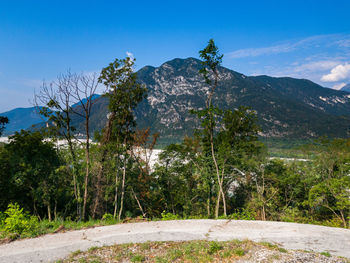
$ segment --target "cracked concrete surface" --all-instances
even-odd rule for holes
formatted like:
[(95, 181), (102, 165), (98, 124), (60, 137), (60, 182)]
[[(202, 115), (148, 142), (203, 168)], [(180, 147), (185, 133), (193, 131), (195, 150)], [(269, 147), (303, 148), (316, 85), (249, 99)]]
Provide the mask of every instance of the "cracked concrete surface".
[(45, 235), (37, 238), (20, 240), (0, 246), (0, 262), (8, 263), (15, 262), (50, 262), (66, 257), (72, 252), (78, 250), (86, 250), (91, 247), (125, 243), (131, 243), (151, 241), (180, 241), (205, 239), (222, 241), (236, 239), (248, 239), (254, 241), (265, 241), (274, 243), (287, 249), (299, 249), (320, 252), (328, 252), (334, 255), (350, 258), (350, 229), (345, 229), (292, 223), (278, 222), (230, 220), (176, 220), (174, 221), (166, 221), (120, 224), (116, 225), (99, 227), (63, 233)]

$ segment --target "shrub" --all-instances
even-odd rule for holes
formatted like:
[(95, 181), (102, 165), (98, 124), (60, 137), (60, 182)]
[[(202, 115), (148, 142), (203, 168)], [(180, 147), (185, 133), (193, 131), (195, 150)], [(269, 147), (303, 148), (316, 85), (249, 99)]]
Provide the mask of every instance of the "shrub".
[(180, 219), (180, 216), (175, 214), (170, 213), (166, 213), (164, 210), (161, 214), (162, 220), (176, 220)]
[(6, 217), (6, 215), (2, 212), (0, 210), (0, 229), (3, 227), (4, 221)]
[(239, 210), (237, 209), (235, 212), (227, 216), (222, 216), (218, 218), (221, 219), (226, 219), (243, 220), (256, 220), (255, 215), (256, 214), (247, 209), (243, 209)]
[(298, 222), (303, 219), (302, 213), (296, 208), (288, 207), (286, 208), (285, 208), (283, 212), (282, 212), (280, 216), (280, 220), (286, 222)]
[(107, 221), (112, 221), (114, 219), (113, 215), (109, 213), (105, 213), (102, 218), (102, 220)]
[(8, 205), (8, 209), (5, 212), (6, 217), (4, 221), (3, 228), (4, 231), (9, 234), (12, 233), (20, 234), (25, 233), (31, 233), (35, 232), (35, 231), (38, 226), (38, 221), (36, 217), (32, 216), (30, 216), (24, 212), (23, 213), (23, 208), (20, 208), (18, 204), (12, 204), (12, 203)]
[(208, 250), (207, 249), (208, 254), (212, 255), (213, 254), (214, 254), (220, 250), (224, 249), (223, 248), (223, 246), (221, 244), (214, 241), (210, 242)]

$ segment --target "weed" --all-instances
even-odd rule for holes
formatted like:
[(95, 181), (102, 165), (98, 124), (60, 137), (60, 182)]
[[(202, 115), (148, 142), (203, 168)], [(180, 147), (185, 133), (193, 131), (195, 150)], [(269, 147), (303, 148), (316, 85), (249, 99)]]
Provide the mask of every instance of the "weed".
[(88, 249), (88, 252), (93, 252), (99, 248), (95, 246), (91, 247)]
[(245, 250), (241, 248), (237, 248), (235, 249), (234, 249), (233, 253), (238, 256), (244, 256), (246, 252), (245, 251)]
[(258, 243), (268, 248), (273, 249), (278, 249), (278, 246), (269, 242), (263, 241)]
[(176, 220), (180, 219), (180, 216), (175, 214), (170, 213), (166, 213), (164, 210), (161, 214), (162, 218), (162, 220)]
[(74, 257), (82, 253), (82, 251), (80, 250), (76, 250), (78, 251), (75, 251), (71, 253), (71, 257)]
[(150, 249), (150, 245), (151, 245), (150, 241), (146, 241), (148, 242), (142, 243), (141, 242), (140, 247), (142, 250), (146, 250)]
[(181, 250), (174, 248), (176, 249), (171, 249), (168, 253), (167, 257), (169, 257), (171, 261), (174, 261), (179, 258), (182, 257), (183, 253)]
[(285, 253), (289, 252), (285, 249), (283, 248), (278, 248), (279, 252)]
[(327, 257), (331, 257), (331, 254), (328, 252), (321, 252), (320, 254)]
[(214, 254), (220, 250), (224, 249), (223, 248), (223, 247), (220, 243), (213, 241), (211, 242), (210, 242), (209, 246), (208, 251), (207, 251), (209, 255), (210, 255)]
[(131, 258), (131, 262), (141, 262), (145, 261), (145, 256), (140, 254), (135, 254), (137, 255), (133, 255)]

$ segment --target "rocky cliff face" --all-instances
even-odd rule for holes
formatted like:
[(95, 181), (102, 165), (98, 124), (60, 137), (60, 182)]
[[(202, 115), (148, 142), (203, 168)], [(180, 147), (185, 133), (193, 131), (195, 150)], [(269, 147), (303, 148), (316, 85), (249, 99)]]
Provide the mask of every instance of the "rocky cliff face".
[[(350, 116), (350, 97), (348, 93), (324, 88), (310, 81), (290, 78), (274, 78), (266, 76), (250, 77), (222, 67), (219, 69), (220, 75), (220, 81), (214, 97), (214, 103), (222, 108), (236, 108), (241, 105), (250, 106), (257, 112), (260, 124), (263, 129), (261, 136), (293, 137), (302, 138), (324, 135), (335, 136), (347, 136), (349, 131), (350, 118), (345, 116)], [(195, 117), (188, 113), (190, 109), (203, 108), (209, 87), (206, 84), (202, 76), (198, 72), (201, 67), (200, 61), (193, 58), (187, 59), (175, 59), (165, 63), (158, 68), (150, 67), (145, 67), (138, 71), (138, 75), (140, 82), (147, 86), (149, 92), (147, 100), (141, 104), (137, 111), (138, 123), (142, 126), (151, 126), (154, 131), (160, 131), (164, 138), (177, 138), (190, 133), (197, 124)]]
[[(267, 76), (249, 77), (226, 68), (219, 67), (220, 78), (219, 83), (213, 99), (214, 104), (224, 109), (234, 109), (241, 105), (249, 106), (256, 111), (262, 129), (261, 136), (274, 137), (307, 138), (325, 135), (336, 137), (349, 137), (350, 117), (350, 96), (348, 92), (334, 90), (322, 87), (308, 80), (288, 78), (275, 78)], [(148, 98), (140, 104), (136, 111), (137, 122), (139, 127), (151, 127), (153, 132), (160, 132), (162, 142), (168, 142), (179, 141), (185, 134), (190, 135), (199, 124), (196, 118), (189, 113), (190, 109), (200, 109), (204, 107), (209, 88), (202, 76), (198, 73), (201, 66), (200, 61), (194, 58), (170, 60), (159, 67), (146, 66), (138, 71), (138, 80), (148, 88)], [(108, 100), (102, 96), (94, 106), (91, 118), (92, 132), (103, 128), (106, 120)], [(83, 120), (77, 117), (73, 121), (78, 129), (83, 129)]]

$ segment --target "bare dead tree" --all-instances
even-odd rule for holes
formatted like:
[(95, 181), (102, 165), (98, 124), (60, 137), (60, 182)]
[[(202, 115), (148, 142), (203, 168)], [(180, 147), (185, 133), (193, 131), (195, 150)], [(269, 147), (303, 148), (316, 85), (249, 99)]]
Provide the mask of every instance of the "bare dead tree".
[[(51, 123), (51, 130), (54, 130), (55, 136), (63, 138), (67, 141), (68, 147), (72, 160), (72, 171), (74, 194), (75, 199), (77, 203), (77, 215), (80, 220), (81, 218), (81, 200), (80, 187), (78, 177), (77, 161), (76, 152), (74, 145), (74, 141), (76, 141), (74, 133), (74, 128), (72, 125), (72, 113), (73, 115), (72, 106), (75, 102), (73, 97), (74, 91), (74, 85), (73, 85), (76, 75), (71, 73), (69, 70), (67, 72), (58, 76), (56, 80), (49, 83), (44, 81), (38, 93), (34, 93), (34, 104), (41, 115), (45, 116), (48, 120), (48, 124)], [(39, 105), (44, 105), (43, 107)]]
[(90, 121), (91, 111), (93, 106), (97, 100), (93, 97), (96, 93), (98, 86), (98, 77), (97, 73), (82, 75), (84, 74), (76, 75), (77, 74), (72, 75), (72, 81), (73, 89), (72, 96), (83, 111), (79, 111), (74, 108), (72, 109), (74, 113), (83, 118), (85, 121), (84, 125), (85, 129), (85, 138), (86, 136), (85, 145), (86, 170), (85, 174), (84, 183), (83, 208), (82, 213), (82, 218), (85, 219), (86, 213), (86, 209), (88, 194), (88, 188), (90, 169)]

